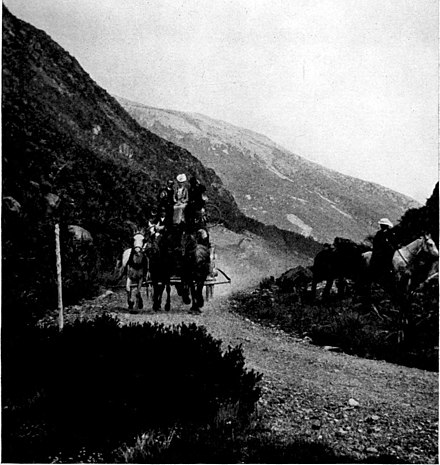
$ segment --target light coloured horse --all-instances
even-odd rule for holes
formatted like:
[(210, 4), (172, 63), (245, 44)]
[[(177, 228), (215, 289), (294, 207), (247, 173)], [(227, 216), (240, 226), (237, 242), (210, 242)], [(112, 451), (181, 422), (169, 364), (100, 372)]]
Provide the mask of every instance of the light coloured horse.
[[(418, 282), (414, 282), (412, 278), (415, 277), (419, 266), (424, 258), (428, 257), (432, 260), (438, 260), (439, 256), (439, 252), (435, 243), (430, 235), (424, 235), (394, 252), (392, 260), (392, 267), (394, 271), (397, 282), (404, 285), (398, 288), (407, 292), (411, 291), (415, 286), (428, 277), (422, 278), (418, 277)], [(365, 269), (368, 271), (370, 266), (372, 252), (370, 251), (362, 254)], [(374, 281), (374, 277), (370, 275), (370, 279)]]
[(145, 239), (144, 230), (135, 232), (133, 239), (133, 247), (125, 250), (122, 256), (121, 265), (119, 269), (119, 279), (126, 272), (127, 276), (126, 287), (128, 308), (133, 309), (135, 303), (132, 299), (132, 286), (135, 286), (135, 294), (138, 309), (143, 309), (143, 301), (141, 295), (141, 288), (145, 277), (148, 271), (148, 258), (145, 249)]
[[(410, 304), (410, 300), (411, 293), (419, 284), (423, 282), (429, 277), (431, 270), (436, 264), (432, 262), (438, 261), (439, 256), (439, 252), (437, 247), (430, 235), (422, 235), (422, 236), (396, 251), (392, 258), (392, 268), (394, 272), (394, 297), (399, 305), (401, 325), (407, 324), (407, 314)], [(364, 265), (368, 282), (368, 297), (370, 294), (370, 283), (378, 278), (372, 275), (370, 267), (372, 252), (370, 251), (362, 254)], [(399, 334), (399, 340), (403, 342), (403, 332)], [(426, 265), (427, 260), (431, 262), (427, 268)]]

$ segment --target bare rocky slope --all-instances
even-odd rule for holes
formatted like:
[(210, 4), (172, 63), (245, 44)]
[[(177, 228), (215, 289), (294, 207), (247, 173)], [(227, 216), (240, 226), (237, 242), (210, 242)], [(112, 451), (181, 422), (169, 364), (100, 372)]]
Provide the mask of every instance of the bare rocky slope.
[(396, 222), (408, 208), (420, 206), (416, 201), (382, 186), (341, 174), (309, 161), (283, 148), (264, 135), (198, 114), (167, 110), (154, 108), (117, 97), (122, 106), (144, 127), (166, 139), (188, 150), (208, 167), (213, 168), (233, 195), (239, 207), (245, 214), (266, 224), (273, 224), (279, 227), (313, 237), (320, 241), (332, 242), (334, 237), (339, 236), (361, 241), (376, 228), (378, 218), (385, 216)]

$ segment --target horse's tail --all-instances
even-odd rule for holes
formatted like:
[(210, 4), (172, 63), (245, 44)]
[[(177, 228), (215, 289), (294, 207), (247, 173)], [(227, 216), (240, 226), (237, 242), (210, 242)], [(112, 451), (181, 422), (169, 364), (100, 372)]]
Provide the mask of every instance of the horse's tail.
[(117, 258), (116, 262), (112, 275), (111, 280), (115, 282), (119, 281), (122, 277), (124, 273), (125, 270), (123, 266), (122, 265), (122, 259)]
[(122, 277), (127, 271), (127, 266), (131, 253), (132, 249), (128, 249), (123, 252), (123, 253), (122, 257), (117, 259), (113, 274), (113, 277), (114, 281), (119, 281)]

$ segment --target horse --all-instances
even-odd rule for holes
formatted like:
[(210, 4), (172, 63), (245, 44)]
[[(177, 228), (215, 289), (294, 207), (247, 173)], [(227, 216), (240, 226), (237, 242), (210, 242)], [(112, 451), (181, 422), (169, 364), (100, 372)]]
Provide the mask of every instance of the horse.
[[(397, 250), (392, 257), (392, 269), (394, 272), (394, 280), (397, 284), (397, 291), (406, 296), (409, 293), (419, 284), (425, 280), (433, 266), (433, 261), (439, 258), (439, 251), (434, 241), (429, 234), (425, 234), (417, 239)], [(371, 282), (378, 278), (371, 274), (370, 264), (372, 255), (371, 251), (362, 254), (363, 264), (363, 268), (366, 273), (368, 281)]]
[[(182, 259), (182, 253), (179, 247), (180, 239), (176, 233), (165, 231), (153, 239), (147, 246), (147, 250), (150, 265), (149, 269), (151, 282), (153, 287), (153, 311), (160, 311), (163, 292), (166, 289), (166, 296), (165, 311), (169, 311), (171, 307), (171, 280), (172, 276), (178, 275)], [(179, 295), (181, 295), (185, 304), (190, 304), (189, 297), (181, 285), (177, 284), (175, 286)]]
[[(392, 257), (392, 262), (393, 278), (392, 282), (393, 286), (387, 289), (399, 307), (399, 317), (402, 328), (398, 334), (398, 341), (403, 342), (404, 335), (403, 328), (408, 322), (407, 316), (410, 306), (410, 298), (413, 291), (421, 284), (431, 277), (429, 275), (435, 276), (435, 269), (439, 267), (434, 262), (438, 263), (439, 253), (437, 246), (430, 235), (425, 234), (410, 243), (397, 250)], [(367, 283), (367, 292), (368, 300), (370, 299), (371, 285), (373, 281), (378, 280), (378, 276), (373, 276), (370, 266), (372, 251), (362, 254), (363, 266)], [(387, 283), (378, 283), (383, 285)]]
[(132, 299), (132, 284), (136, 285), (136, 300), (138, 309), (143, 309), (143, 301), (141, 295), (141, 288), (145, 277), (148, 271), (149, 263), (147, 255), (145, 251), (145, 234), (143, 230), (135, 231), (133, 238), (133, 247), (125, 250), (122, 256), (121, 264), (118, 271), (119, 280), (126, 271), (127, 275), (126, 287), (128, 308), (133, 309), (135, 303)]
[(349, 278), (357, 281), (357, 279), (362, 262), (362, 253), (367, 247), (347, 239), (337, 237), (334, 241), (333, 245), (328, 245), (315, 256), (314, 262), (312, 268), (313, 275), (312, 284), (312, 300), (316, 295), (316, 288), (318, 283), (322, 281), (327, 281), (322, 296), (323, 301), (328, 298), (334, 281), (336, 280), (338, 291), (340, 297), (344, 296), (345, 286), (345, 278)]
[(181, 278), (184, 288), (190, 290), (192, 303), (191, 312), (196, 313), (200, 313), (204, 305), (203, 291), (203, 287), (208, 276), (211, 270), (212, 251), (207, 244), (207, 234), (205, 229), (200, 229), (195, 233), (186, 235), (184, 247), (183, 265), (181, 271)]

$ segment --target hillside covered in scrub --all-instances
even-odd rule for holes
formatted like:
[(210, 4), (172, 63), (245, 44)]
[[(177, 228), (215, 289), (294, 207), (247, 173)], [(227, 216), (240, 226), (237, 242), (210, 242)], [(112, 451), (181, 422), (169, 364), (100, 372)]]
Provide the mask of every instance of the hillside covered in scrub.
[[(78, 62), (43, 32), (15, 17), (3, 5), (3, 70), (2, 93), (3, 129), (3, 198), (6, 199), (3, 217), (3, 251), (4, 303), (8, 309), (18, 304), (34, 311), (36, 307), (53, 306), (55, 302), (53, 212), (47, 212), (47, 198), (52, 195), (61, 200), (55, 217), (60, 221), (65, 259), (64, 282), (66, 298), (78, 298), (92, 291), (105, 272), (113, 267), (115, 259), (131, 239), (130, 224), (145, 225), (148, 215), (155, 204), (154, 181), (164, 182), (182, 172), (196, 175), (207, 187), (208, 199), (220, 208), (225, 225), (235, 231), (248, 230), (269, 240), (288, 254), (292, 251), (311, 257), (320, 246), (314, 240), (262, 224), (246, 217), (240, 212), (233, 197), (212, 169), (207, 169), (186, 150), (164, 140), (143, 128), (131, 118), (115, 99), (95, 83)], [(92, 257), (76, 263), (68, 238), (67, 229), (69, 225), (78, 225), (90, 232), (93, 239)], [(11, 309), (11, 314), (23, 314)]]

